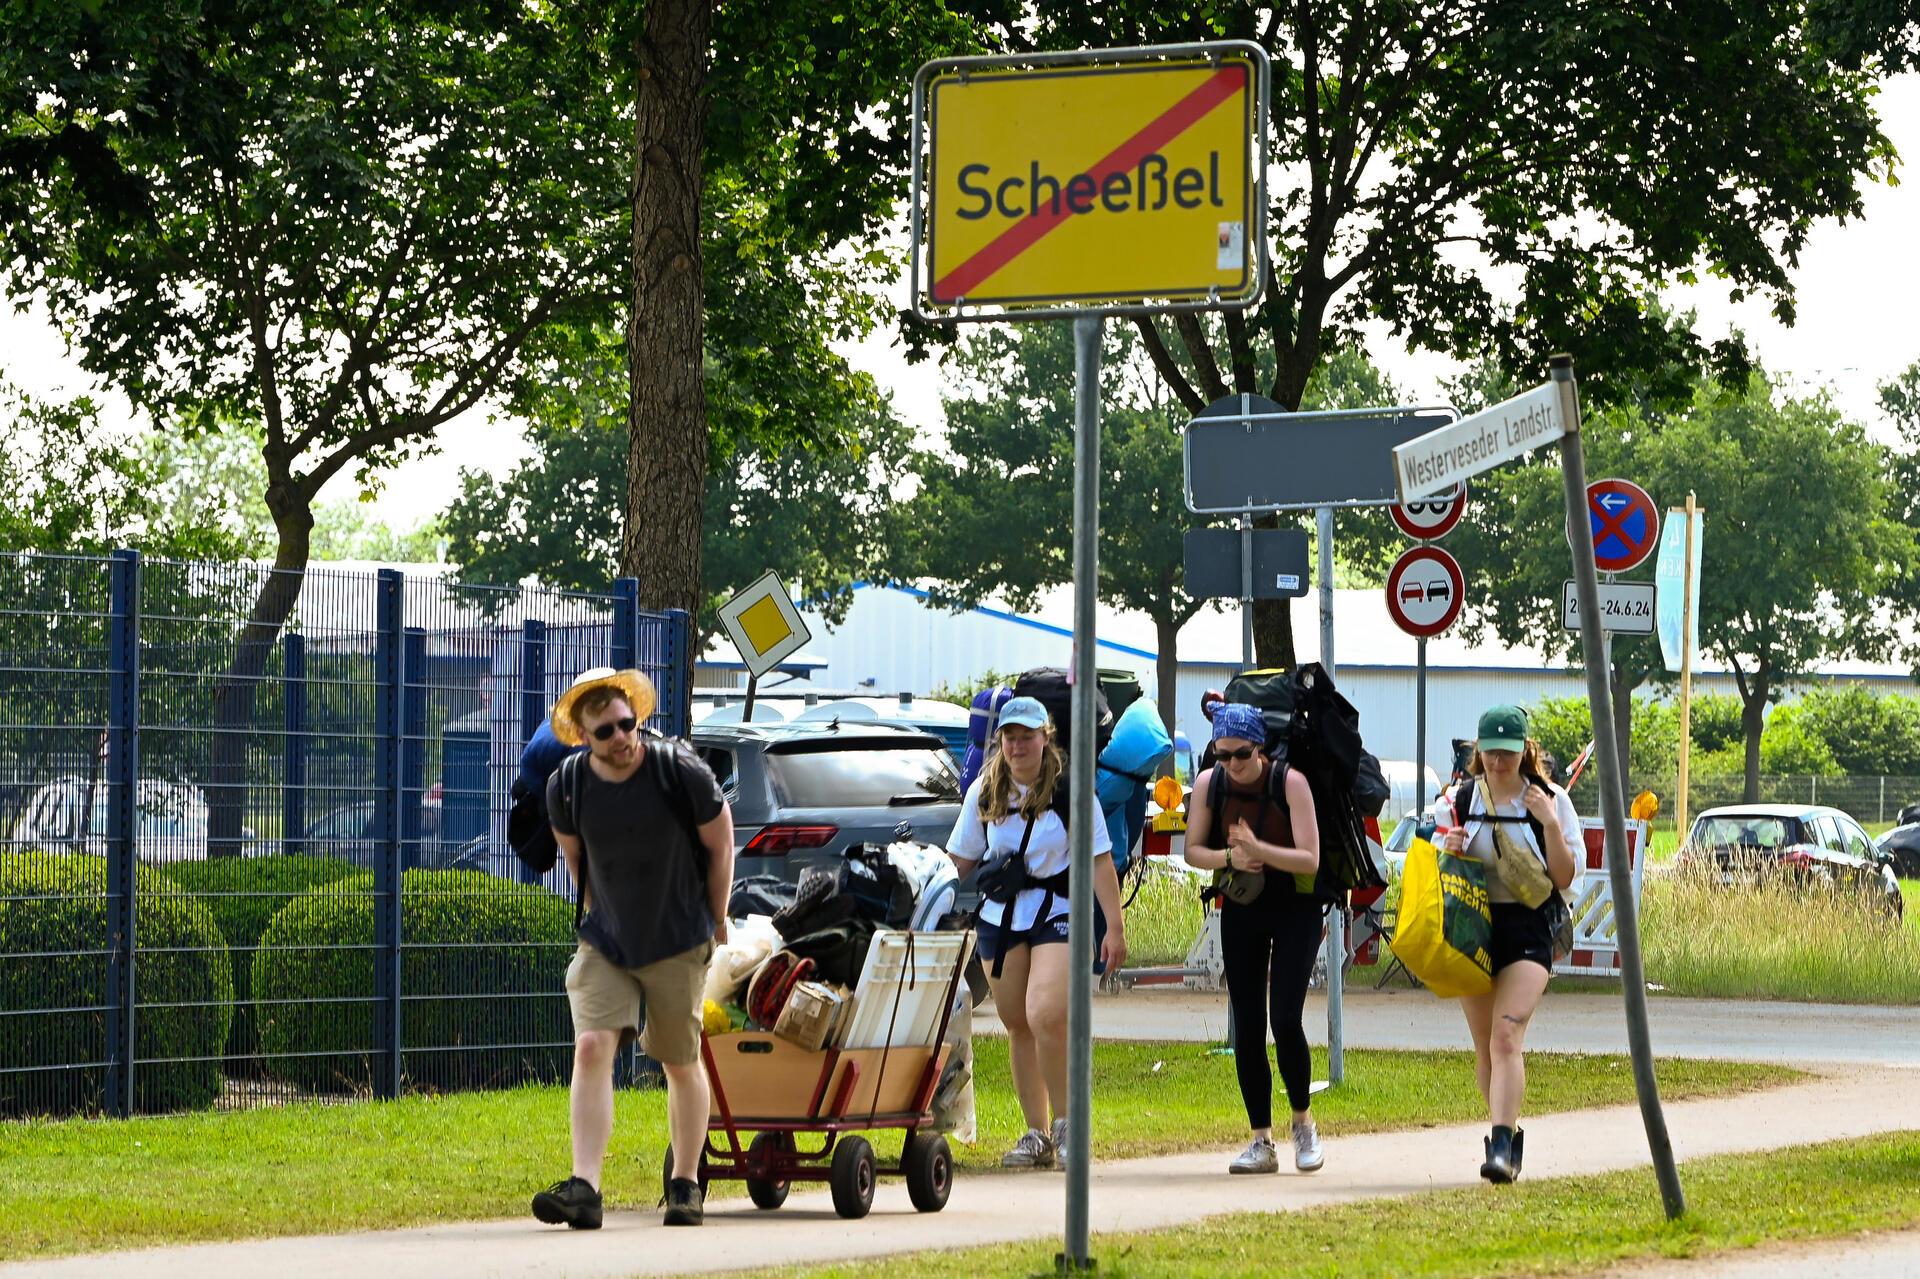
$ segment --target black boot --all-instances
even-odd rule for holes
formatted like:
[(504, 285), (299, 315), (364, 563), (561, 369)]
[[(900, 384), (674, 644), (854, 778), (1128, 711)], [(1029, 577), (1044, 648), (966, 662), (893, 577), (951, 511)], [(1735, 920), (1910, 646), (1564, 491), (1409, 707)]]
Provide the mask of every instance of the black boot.
[(1517, 1180), (1521, 1174), (1523, 1157), (1524, 1131), (1516, 1126), (1513, 1133), (1511, 1162), (1513, 1179)]
[(1513, 1129), (1505, 1126), (1495, 1125), (1489, 1138), (1484, 1139), (1486, 1158), (1480, 1170), (1480, 1175), (1493, 1184), (1508, 1184), (1514, 1179), (1515, 1171), (1513, 1163)]

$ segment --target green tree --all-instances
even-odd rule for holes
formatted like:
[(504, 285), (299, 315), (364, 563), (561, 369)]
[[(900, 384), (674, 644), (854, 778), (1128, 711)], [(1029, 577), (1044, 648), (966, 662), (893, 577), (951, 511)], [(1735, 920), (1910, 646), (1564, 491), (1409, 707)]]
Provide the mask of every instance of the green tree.
[[(1913, 12), (1868, 0), (1729, 7), (1430, 3), (1379, 7), (1323, 0), (1287, 7), (1218, 0), (1172, 6), (1152, 0), (1046, 0), (1030, 12), (1008, 13), (998, 36), (1009, 47), (1098, 47), (1234, 37), (1256, 40), (1276, 58), (1270, 127), (1276, 170), (1297, 176), (1271, 185), (1271, 269), (1265, 301), (1252, 313), (1211, 322), (1136, 320), (1141, 341), (1187, 414), (1232, 391), (1258, 391), (1297, 407), (1319, 363), (1374, 318), (1414, 346), (1474, 359), (1492, 346), (1505, 367), (1534, 373), (1550, 351), (1573, 352), (1589, 402), (1618, 398), (1624, 380), (1708, 359), (1739, 369), (1746, 356), (1734, 343), (1712, 349), (1641, 302), (1647, 288), (1712, 274), (1736, 294), (1769, 296), (1780, 319), (1794, 319), (1790, 267), (1817, 221), (1860, 214), (1862, 178), (1889, 173), (1894, 157), (1871, 106), (1877, 74), (1911, 50)], [(1286, 609), (1262, 607), (1256, 629), (1262, 662), (1289, 664), (1295, 655)], [(1687, 395), (1689, 377), (1666, 389)], [(1512, 302), (1494, 282), (1511, 281)]]
[(1857, 685), (1817, 687), (1808, 691), (1794, 706), (1775, 713), (1768, 725), (1768, 732), (1786, 709), (1791, 709), (1806, 731), (1826, 744), (1836, 765), (1845, 773), (1863, 775), (1920, 776), (1920, 698), (1895, 694), (1877, 694)]
[[(879, 575), (894, 528), (892, 486), (907, 469), (912, 434), (865, 375), (853, 375), (821, 403), (837, 397), (845, 420), (819, 425), (820, 442), (763, 443), (717, 435), (702, 517), (704, 581), (696, 627), (703, 636), (715, 627), (714, 609), (727, 597), (773, 567), (790, 589), (834, 620), (844, 615), (854, 582)], [(532, 578), (565, 589), (600, 592), (619, 573), (626, 450), (624, 353), (610, 334), (602, 334), (597, 359), (551, 374), (522, 397), (534, 457), (503, 479), (463, 469), (462, 491), (440, 519), (449, 557), (469, 581), (514, 582)], [(718, 369), (709, 370), (710, 402), (723, 420), (740, 390)]]
[(314, 497), (333, 476), (351, 467), (372, 487), (378, 468), (430, 448), (435, 429), (505, 387), (542, 327), (607, 303), (622, 257), (627, 157), (620, 99), (545, 7), (477, 0), (296, 0), (218, 5), (137, 0), (111, 5), (11, 0), (0, 14), (0, 218), (11, 230), (3, 273), (9, 296), (39, 295), (78, 349), (81, 363), (168, 427), (198, 432), (237, 420), (258, 424), (276, 548), (216, 699), (209, 833), (215, 852), (238, 852), (244, 803), (244, 743), (260, 672), (296, 600), (310, 552)]

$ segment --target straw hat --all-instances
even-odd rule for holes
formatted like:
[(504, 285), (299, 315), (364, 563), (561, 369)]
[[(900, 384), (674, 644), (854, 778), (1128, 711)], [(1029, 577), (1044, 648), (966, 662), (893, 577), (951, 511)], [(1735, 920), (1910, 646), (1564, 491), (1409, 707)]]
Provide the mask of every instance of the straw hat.
[(638, 669), (616, 670), (610, 667), (596, 667), (580, 673), (556, 702), (550, 715), (550, 725), (555, 736), (566, 746), (580, 746), (586, 741), (574, 719), (573, 710), (581, 696), (597, 688), (613, 688), (627, 701), (636, 717), (643, 722), (652, 715), (657, 705), (657, 693), (650, 679)]

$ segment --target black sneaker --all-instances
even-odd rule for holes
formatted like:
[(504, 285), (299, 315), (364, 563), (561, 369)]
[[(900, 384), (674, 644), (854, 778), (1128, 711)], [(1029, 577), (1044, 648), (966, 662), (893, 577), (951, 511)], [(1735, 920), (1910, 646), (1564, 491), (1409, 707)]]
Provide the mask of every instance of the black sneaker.
[(578, 1177), (569, 1177), (536, 1194), (532, 1200), (532, 1213), (540, 1221), (547, 1224), (565, 1224), (573, 1229), (597, 1229), (601, 1227), (603, 1216), (602, 1196), (590, 1183)]
[(697, 1226), (703, 1224), (704, 1214), (703, 1203), (704, 1195), (697, 1181), (675, 1178), (670, 1182), (664, 1219), (664, 1224), (668, 1226)]
[(1486, 1157), (1480, 1170), (1481, 1177), (1492, 1184), (1510, 1184), (1514, 1179), (1513, 1156), (1511, 1130), (1495, 1126), (1492, 1136), (1483, 1139)]

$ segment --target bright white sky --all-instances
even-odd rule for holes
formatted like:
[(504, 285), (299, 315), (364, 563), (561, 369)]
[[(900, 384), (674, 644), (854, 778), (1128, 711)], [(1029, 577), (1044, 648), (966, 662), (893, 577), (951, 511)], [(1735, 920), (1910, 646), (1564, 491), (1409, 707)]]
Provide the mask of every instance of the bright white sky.
[[(1800, 393), (1826, 386), (1849, 416), (1877, 425), (1876, 387), (1920, 357), (1920, 328), (1910, 319), (1920, 285), (1920, 182), (1868, 188), (1862, 220), (1818, 227), (1794, 274), (1798, 298), (1798, 323), (1790, 330), (1777, 323), (1758, 299), (1734, 305), (1713, 284), (1669, 290), (1669, 302), (1698, 312), (1702, 336), (1711, 340), (1741, 328), (1770, 371), (1788, 377)], [(439, 512), (457, 492), (461, 466), (505, 474), (528, 455), (517, 427), (476, 412), (442, 429), (443, 453), (407, 464), (391, 473), (372, 513), (397, 529), (408, 529)], [(64, 343), (42, 314), (0, 311), (0, 368), (11, 381), (38, 396), (73, 395), (90, 389), (88, 377), (65, 352)], [(884, 331), (848, 351), (853, 362), (891, 390), (902, 416), (924, 431), (941, 424), (939, 373), (931, 362), (910, 367)], [(1396, 382), (1418, 398), (1432, 398), (1453, 365), (1442, 357), (1409, 353), (1382, 334), (1373, 342), (1372, 356)], [(1920, 74), (1889, 80), (1879, 100), (1885, 131), (1903, 156), (1920, 156)], [(131, 418), (123, 399), (106, 395), (108, 426), (124, 429)], [(349, 500), (356, 490), (350, 470), (329, 487), (322, 500)]]

